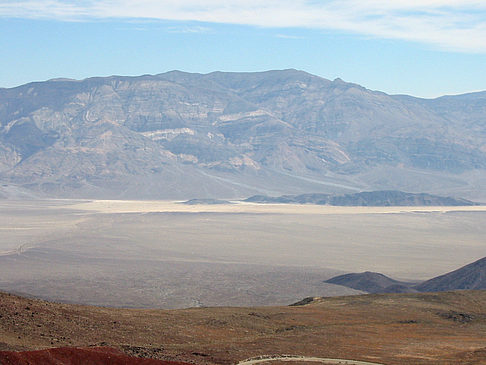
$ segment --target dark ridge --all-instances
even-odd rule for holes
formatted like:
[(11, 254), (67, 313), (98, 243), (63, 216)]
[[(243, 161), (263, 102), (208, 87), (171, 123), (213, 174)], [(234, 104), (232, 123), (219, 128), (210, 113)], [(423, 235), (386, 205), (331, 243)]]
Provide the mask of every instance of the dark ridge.
[(307, 297), (295, 303), (288, 305), (291, 306), (303, 306), (311, 303), (315, 301), (317, 299), (314, 297)]
[(365, 291), (369, 293), (403, 293), (415, 291), (410, 288), (413, 284), (399, 281), (390, 278), (382, 274), (373, 272), (365, 272), (363, 273), (353, 273), (341, 275), (330, 279), (324, 282), (328, 283), (345, 286), (353, 289)]
[(479, 205), (479, 203), (474, 202), (464, 199), (440, 196), (424, 193), (410, 193), (399, 191), (383, 190), (385, 191), (375, 191), (341, 195), (318, 194), (285, 195), (278, 197), (272, 197), (261, 195), (255, 195), (243, 201), (247, 202), (270, 203), (316, 204), (319, 205), (345, 206), (468, 206)]

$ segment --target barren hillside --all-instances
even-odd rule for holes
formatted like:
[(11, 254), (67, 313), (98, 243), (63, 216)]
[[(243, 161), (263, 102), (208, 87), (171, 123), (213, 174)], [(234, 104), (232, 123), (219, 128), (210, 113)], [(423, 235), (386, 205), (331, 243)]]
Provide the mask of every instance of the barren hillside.
[(486, 327), (486, 291), (462, 291), (446, 293), (369, 295), (307, 300), (307, 305), (286, 307), (220, 308), (200, 308), (180, 310), (151, 310), (117, 309), (51, 303), (7, 294), (0, 294), (0, 341), (2, 350), (28, 350), (67, 346), (107, 346), (119, 348), (127, 354), (171, 360), (189, 361), (200, 364), (232, 364), (253, 356), (277, 354), (288, 354), (360, 360), (392, 365), (405, 364), (483, 364), (485, 359), (484, 334)]

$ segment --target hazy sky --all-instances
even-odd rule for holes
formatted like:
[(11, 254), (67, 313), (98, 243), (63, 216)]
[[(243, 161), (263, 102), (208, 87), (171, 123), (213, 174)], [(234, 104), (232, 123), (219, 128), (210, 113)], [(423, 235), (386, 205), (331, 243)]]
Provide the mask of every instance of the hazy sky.
[(176, 69), (192, 72), (231, 71), (260, 71), (272, 69), (296, 68), (330, 79), (339, 78), (389, 93), (402, 93), (427, 97), (481, 90), (486, 90), (486, 1), (460, 0), (252, 0), (166, 0), (0, 0), (0, 87), (13, 87), (27, 82), (59, 77), (82, 78), (93, 76), (154, 74)]

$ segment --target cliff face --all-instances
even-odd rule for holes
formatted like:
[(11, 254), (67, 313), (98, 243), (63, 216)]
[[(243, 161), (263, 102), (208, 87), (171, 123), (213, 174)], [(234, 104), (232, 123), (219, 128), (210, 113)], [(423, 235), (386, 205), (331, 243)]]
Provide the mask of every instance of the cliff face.
[(486, 175), (486, 93), (481, 93), (428, 100), (402, 96), (391, 96), (339, 80), (331, 81), (296, 70), (283, 70), (258, 73), (231, 73), (191, 74), (176, 71), (153, 76), (92, 78), (81, 81), (61, 80), (33, 83), (10, 89), (0, 89), (0, 180), (4, 184), (57, 196), (89, 196), (175, 198), (244, 196), (253, 193), (346, 192), (362, 190), (397, 189), (418, 191), (465, 192), (466, 197), (474, 197)]

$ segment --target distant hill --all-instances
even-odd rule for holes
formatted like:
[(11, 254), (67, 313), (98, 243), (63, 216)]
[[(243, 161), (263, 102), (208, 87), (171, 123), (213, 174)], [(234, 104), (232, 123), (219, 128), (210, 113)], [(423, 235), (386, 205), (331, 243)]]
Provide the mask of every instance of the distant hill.
[(423, 292), (434, 292), (460, 290), (481, 290), (486, 289), (486, 257), (467, 265), (449, 273), (431, 279), (419, 284), (400, 282), (390, 278), (382, 274), (370, 272), (344, 274), (330, 279), (325, 282), (371, 293), (400, 293)]
[(417, 290), (423, 292), (449, 291), (450, 290), (463, 290), (467, 289), (472, 290), (481, 290), (486, 289), (486, 257), (456, 270), (429, 280), (422, 283), (416, 287)]
[(324, 205), (328, 203), (331, 196), (330, 194), (324, 194), (315, 193), (311, 194), (291, 195), (285, 195), (278, 197), (274, 197), (263, 195), (255, 195), (244, 200), (244, 202), (263, 203), (276, 203), (299, 204), (320, 204)]
[(279, 197), (272, 197), (261, 195), (256, 195), (244, 200), (245, 202), (268, 203), (283, 203), (306, 204), (328, 205), (339, 206), (468, 206), (477, 205), (479, 204), (465, 199), (460, 199), (449, 197), (444, 197), (423, 193), (418, 194), (399, 191), (374, 191), (342, 195), (320, 194), (284, 195)]
[(386, 94), (338, 79), (332, 81), (298, 70), (289, 69), (249, 73), (216, 72), (201, 74), (173, 71), (156, 75), (96, 77), (81, 80), (59, 79), (31, 83), (12, 88), (0, 88), (0, 184), (11, 186), (11, 192), (26, 190), (40, 196), (102, 198), (176, 199), (181, 200), (193, 197), (227, 199), (258, 194), (270, 195), (297, 194), (309, 192), (342, 194), (368, 190), (405, 190), (464, 197), (477, 200), (486, 199), (483, 187), (486, 182), (486, 92), (426, 99)]
[(411, 289), (412, 283), (408, 283), (397, 281), (379, 273), (371, 272), (366, 272), (362, 273), (353, 273), (341, 275), (325, 281), (327, 283), (345, 286), (351, 288), (364, 291), (370, 293), (394, 293), (415, 292), (415, 290)]

